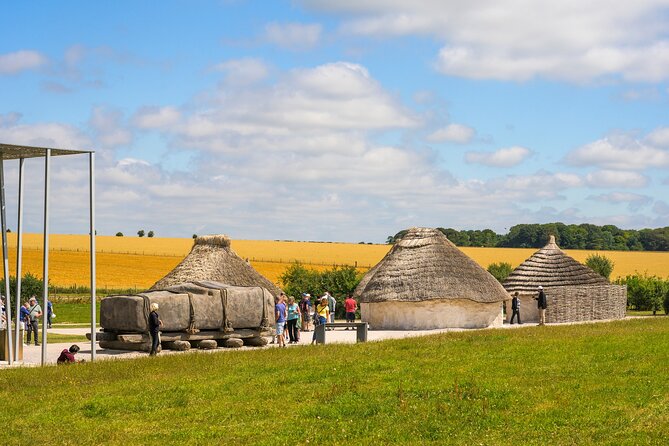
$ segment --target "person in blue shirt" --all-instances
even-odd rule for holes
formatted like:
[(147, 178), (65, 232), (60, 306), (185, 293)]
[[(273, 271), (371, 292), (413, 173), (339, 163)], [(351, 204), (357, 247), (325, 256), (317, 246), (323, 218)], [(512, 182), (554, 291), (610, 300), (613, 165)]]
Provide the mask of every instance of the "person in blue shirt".
[(276, 333), (277, 342), (280, 347), (285, 347), (284, 330), (285, 324), (286, 326), (287, 309), (285, 301), (286, 294), (282, 293), (279, 297), (278, 302), (275, 306)]

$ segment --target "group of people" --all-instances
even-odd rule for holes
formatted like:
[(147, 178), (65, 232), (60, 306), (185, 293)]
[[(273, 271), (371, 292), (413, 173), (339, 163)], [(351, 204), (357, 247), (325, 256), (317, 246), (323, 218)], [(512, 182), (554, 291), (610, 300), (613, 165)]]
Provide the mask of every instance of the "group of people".
[[(298, 304), (293, 296), (288, 297), (283, 293), (278, 297), (275, 306), (276, 331), (272, 343), (277, 343), (281, 347), (286, 347), (286, 331), (288, 335), (288, 343), (300, 343), (300, 332), (308, 332), (312, 323), (313, 327), (335, 321), (336, 299), (326, 289), (325, 294), (312, 303), (310, 293), (302, 293), (302, 298)], [(354, 322), (357, 309), (357, 303), (349, 293), (344, 303), (347, 322)], [(315, 343), (315, 332), (311, 342)]]
[[(537, 305), (539, 312), (539, 325), (545, 325), (545, 317), (547, 306), (547, 300), (542, 286), (538, 286), (537, 295), (534, 299), (537, 300)], [(520, 311), (520, 305), (519, 294), (517, 291), (513, 293), (511, 309), (512, 309), (512, 316), (509, 323), (512, 324), (514, 323), (514, 319), (516, 319), (518, 324), (522, 324), (521, 320)]]
[[(28, 346), (34, 338), (34, 344), (39, 346), (39, 324), (40, 320), (44, 315), (43, 309), (37, 301), (36, 297), (32, 296), (28, 301), (24, 303), (20, 308), (19, 320), (21, 329), (25, 330), (27, 339), (25, 340)], [(0, 328), (5, 329), (7, 326), (6, 306), (5, 297), (2, 295), (2, 306), (0, 320)], [(52, 328), (52, 318), (56, 316), (53, 312), (53, 306), (51, 301), (48, 301), (46, 315), (48, 328)]]

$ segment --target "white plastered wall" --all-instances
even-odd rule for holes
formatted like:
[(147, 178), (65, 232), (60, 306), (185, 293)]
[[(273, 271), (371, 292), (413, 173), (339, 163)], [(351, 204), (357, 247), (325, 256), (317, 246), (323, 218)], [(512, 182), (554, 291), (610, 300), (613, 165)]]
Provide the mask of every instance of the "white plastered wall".
[(361, 315), (362, 321), (368, 322), (371, 329), (400, 330), (416, 330), (450, 328), (472, 328), (501, 327), (503, 322), (502, 303), (479, 303), (466, 299), (443, 299), (417, 302), (395, 302), (361, 303)]

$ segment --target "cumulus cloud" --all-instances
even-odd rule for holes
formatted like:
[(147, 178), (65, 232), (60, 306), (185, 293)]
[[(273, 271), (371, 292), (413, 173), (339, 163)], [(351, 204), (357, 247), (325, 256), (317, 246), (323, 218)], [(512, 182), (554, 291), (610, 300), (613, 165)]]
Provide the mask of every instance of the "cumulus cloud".
[(284, 23), (271, 23), (265, 26), (265, 38), (268, 42), (285, 49), (294, 50), (307, 50), (316, 46), (319, 42), (321, 38), (322, 28), (321, 24)]
[(613, 204), (626, 204), (631, 211), (637, 211), (653, 202), (652, 198), (646, 195), (632, 193), (618, 192), (607, 193), (609, 194), (592, 195), (587, 198), (590, 200)]
[(661, 0), (645, 0), (613, 6), (609, 0), (595, 0), (585, 3), (578, 0), (567, 0), (555, 3), (537, 2), (529, 0), (512, 1), (444, 2), (437, 0), (420, 0), (409, 2), (377, 0), (361, 1), (302, 0), (308, 7), (344, 14), (347, 18), (341, 32), (361, 35), (384, 36), (422, 35), (436, 38), (444, 44), (436, 58), (436, 68), (445, 74), (480, 79), (525, 80), (538, 77), (580, 82), (609, 77), (620, 78), (630, 81), (657, 82), (669, 79), (669, 41), (666, 36), (667, 22), (667, 3)]
[(175, 107), (171, 106), (159, 107), (146, 106), (139, 109), (135, 114), (132, 121), (135, 126), (141, 129), (157, 129), (169, 127), (179, 122), (181, 115), (180, 111)]
[(649, 168), (660, 168), (669, 166), (669, 152), (648, 143), (662, 142), (667, 136), (662, 128), (653, 133), (644, 141), (636, 138), (632, 135), (620, 134), (604, 138), (582, 146), (568, 153), (565, 159), (567, 163), (577, 166), (597, 166), (607, 169), (630, 170), (641, 170)]
[(532, 151), (524, 147), (516, 146), (507, 148), (503, 148), (493, 152), (476, 152), (474, 151), (466, 153), (465, 158), (466, 162), (494, 167), (512, 167), (521, 163), (531, 155)]
[(243, 58), (245, 59), (228, 60), (218, 64), (213, 68), (216, 70), (225, 73), (227, 82), (233, 84), (243, 84), (243, 85), (255, 83), (267, 77), (269, 70), (267, 66), (261, 59), (251, 58)]
[(615, 188), (619, 187), (626, 188), (640, 188), (646, 186), (648, 183), (648, 178), (645, 176), (636, 172), (611, 170), (600, 170), (586, 174), (586, 182), (590, 187), (599, 188)]
[(654, 205), (653, 208), (654, 213), (662, 217), (666, 217), (669, 216), (669, 204), (667, 204), (667, 202), (661, 200), (657, 200)]
[(40, 52), (32, 50), (22, 50), (4, 54), (0, 54), (0, 74), (6, 74), (10, 75), (19, 73), (23, 71), (32, 70), (43, 66), (48, 63), (48, 59)]
[(429, 141), (436, 142), (452, 142), (462, 144), (469, 143), (474, 138), (476, 131), (472, 128), (465, 125), (453, 123), (441, 128), (430, 134), (427, 138)]
[(649, 134), (646, 139), (648, 143), (654, 146), (666, 149), (669, 149), (669, 127), (662, 127), (657, 129), (656, 129)]
[(133, 137), (132, 133), (126, 129), (123, 120), (122, 112), (114, 109), (102, 107), (95, 107), (92, 112), (89, 124), (95, 134), (98, 144), (107, 147), (115, 147), (127, 145), (132, 141)]

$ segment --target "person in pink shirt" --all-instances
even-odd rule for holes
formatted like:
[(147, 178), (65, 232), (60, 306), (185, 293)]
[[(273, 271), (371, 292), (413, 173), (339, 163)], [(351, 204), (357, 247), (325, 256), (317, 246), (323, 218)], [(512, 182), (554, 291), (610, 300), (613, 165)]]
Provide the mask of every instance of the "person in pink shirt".
[[(355, 321), (356, 312), (357, 308), (357, 302), (353, 298), (351, 294), (349, 294), (344, 302), (346, 322), (351, 322), (351, 323)], [(348, 330), (348, 327), (345, 329)]]

